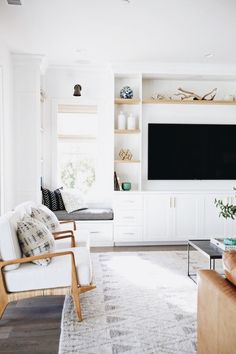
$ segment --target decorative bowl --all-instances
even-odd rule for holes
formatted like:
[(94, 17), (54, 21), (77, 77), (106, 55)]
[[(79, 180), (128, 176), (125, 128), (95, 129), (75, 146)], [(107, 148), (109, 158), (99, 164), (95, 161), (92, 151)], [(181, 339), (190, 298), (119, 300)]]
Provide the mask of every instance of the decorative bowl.
[(131, 182), (123, 182), (122, 184), (122, 188), (124, 191), (128, 191), (131, 190)]

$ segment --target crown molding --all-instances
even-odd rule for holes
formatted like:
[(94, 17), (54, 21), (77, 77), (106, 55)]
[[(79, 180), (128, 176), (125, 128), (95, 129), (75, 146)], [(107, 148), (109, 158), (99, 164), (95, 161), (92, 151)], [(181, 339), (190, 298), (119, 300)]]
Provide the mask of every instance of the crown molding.
[(211, 77), (225, 77), (225, 79), (236, 79), (236, 64), (204, 63), (188, 63), (180, 62), (176, 63), (164, 62), (126, 62), (116, 62), (118, 63), (113, 62), (111, 65), (111, 69), (113, 73), (120, 74), (132, 73), (134, 74), (141, 73), (145, 75), (151, 74), (162, 75), (168, 77), (168, 75), (199, 75)]
[(35, 65), (39, 67), (42, 72), (46, 70), (47, 62), (45, 56), (40, 54), (16, 53), (11, 53), (11, 56), (13, 65), (18, 65), (22, 66), (29, 65)]

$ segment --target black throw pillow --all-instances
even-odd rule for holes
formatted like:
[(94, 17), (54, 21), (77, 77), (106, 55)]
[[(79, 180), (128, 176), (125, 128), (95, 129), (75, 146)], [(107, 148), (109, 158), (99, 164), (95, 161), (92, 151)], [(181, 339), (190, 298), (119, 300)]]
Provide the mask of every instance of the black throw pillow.
[(51, 210), (54, 211), (61, 210), (65, 210), (65, 208), (61, 194), (60, 189), (62, 189), (63, 188), (59, 188), (53, 191), (51, 191), (48, 189), (41, 187), (42, 195), (42, 203), (46, 206)]

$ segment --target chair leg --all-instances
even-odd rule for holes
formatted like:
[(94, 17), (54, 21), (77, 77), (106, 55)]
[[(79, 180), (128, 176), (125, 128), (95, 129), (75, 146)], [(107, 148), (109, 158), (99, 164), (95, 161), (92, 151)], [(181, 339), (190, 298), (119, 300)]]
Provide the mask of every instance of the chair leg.
[(73, 300), (76, 311), (77, 317), (79, 321), (82, 321), (83, 320), (81, 310), (80, 299), (80, 295), (79, 291), (77, 292), (73, 292), (72, 297), (73, 295)]
[(1, 319), (8, 304), (9, 303), (5, 300), (0, 298), (0, 319)]

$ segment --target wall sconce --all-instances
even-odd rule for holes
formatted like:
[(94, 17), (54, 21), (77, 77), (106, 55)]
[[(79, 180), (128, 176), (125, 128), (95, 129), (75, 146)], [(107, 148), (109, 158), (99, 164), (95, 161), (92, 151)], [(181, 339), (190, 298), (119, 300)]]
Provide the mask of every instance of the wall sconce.
[(81, 96), (81, 92), (82, 88), (81, 85), (78, 84), (74, 86), (74, 92), (73, 96)]

